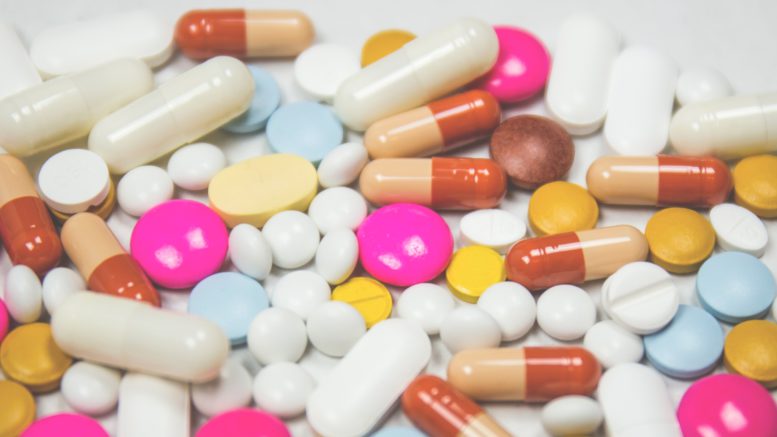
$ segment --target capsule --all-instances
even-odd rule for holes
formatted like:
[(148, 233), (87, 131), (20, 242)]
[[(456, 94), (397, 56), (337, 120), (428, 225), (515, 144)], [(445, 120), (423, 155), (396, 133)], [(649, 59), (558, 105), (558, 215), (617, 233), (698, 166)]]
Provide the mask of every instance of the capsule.
[(579, 347), (525, 347), (517, 348), (473, 349), (461, 351), (452, 357), (447, 369), (447, 381), (456, 389), (477, 401), (510, 401), (545, 402), (561, 396), (570, 395), (591, 395), (596, 388), (601, 374), (601, 366), (595, 357), (586, 349)]
[(0, 155), (0, 238), (13, 264), (22, 264), (28, 266), (40, 276), (58, 264), (62, 253), (62, 246), (60, 240), (45, 204), (38, 195), (35, 184), (25, 165), (18, 159), (8, 155)]
[(648, 244), (644, 234), (628, 224), (576, 232), (570, 232), (527, 239), (517, 242), (508, 252), (505, 261), (508, 279), (521, 284), (533, 291), (538, 291), (560, 284), (576, 284), (609, 276), (622, 266), (631, 262), (644, 261), (648, 254)]
[(103, 219), (93, 213), (79, 213), (68, 219), (62, 227), (61, 236), (65, 251), (86, 281), (89, 289), (120, 297), (146, 302), (156, 307), (160, 307), (160, 296), (136, 261), (122, 247)]
[(3, 55), (4, 62), (0, 63), (0, 99), (11, 95), (30, 87), (41, 83), (41, 78), (27, 51), (22, 42), (10, 24), (0, 19), (0, 51)]
[(496, 33), (490, 25), (474, 18), (463, 18), (435, 32), (415, 39), (398, 50), (371, 64), (344, 82), (338, 89), (334, 103), (336, 113), (347, 126), (356, 131), (363, 131), (373, 123), (389, 116), (423, 105), (468, 83), (488, 72), (497, 60), (499, 45)]
[(206, 9), (189, 11), (178, 20), (175, 31), (175, 43), (187, 57), (200, 60), (222, 55), (226, 55), (240, 58), (277, 57), (296, 56), (311, 44), (315, 36), (314, 28), (309, 18), (300, 11), (284, 10)]
[(590, 165), (587, 175), (588, 190), (602, 203), (617, 205), (677, 205), (695, 207), (711, 207), (726, 201), (733, 186), (731, 173), (725, 163), (713, 157), (691, 157), (659, 155), (640, 157), (611, 156), (599, 158)]
[(245, 112), (250, 105), (254, 92), (254, 82), (248, 68), (238, 59), (227, 57), (217, 57), (195, 67), (161, 85), (160, 87), (101, 120), (93, 129), (89, 137), (89, 149), (101, 156), (106, 162), (111, 172), (119, 174), (158, 158), (189, 142), (193, 141), (214, 130)]
[(377, 205), (384, 205), (394, 203), (414, 203), (440, 209), (457, 209), (461, 210), (491, 208), (499, 204), (506, 193), (507, 179), (501, 167), (490, 159), (467, 158), (398, 158), (380, 159), (370, 162), (363, 170), (360, 177), (360, 187), (363, 195), (371, 202)]
[(369, 127), (364, 136), (364, 144), (372, 158), (412, 157), (432, 155), (468, 144), (488, 136), (498, 126), (501, 119), (501, 110), (498, 102), (489, 92), (478, 90), (473, 90), (438, 100), (427, 105), (380, 120)]

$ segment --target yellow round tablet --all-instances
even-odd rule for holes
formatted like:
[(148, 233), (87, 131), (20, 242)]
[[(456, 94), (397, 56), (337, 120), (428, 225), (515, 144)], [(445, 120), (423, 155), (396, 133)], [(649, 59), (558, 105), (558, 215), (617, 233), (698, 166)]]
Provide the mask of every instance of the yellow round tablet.
[(467, 246), (455, 252), (446, 270), (446, 279), (449, 288), (454, 295), (465, 302), (476, 303), (485, 290), (493, 284), (504, 281), (506, 277), (503, 259), (499, 253), (492, 249), (484, 246)]
[(361, 66), (365, 67), (374, 62), (396, 51), (412, 40), (416, 37), (413, 33), (404, 30), (396, 29), (390, 29), (378, 32), (369, 37), (362, 48), (361, 57)]
[(734, 167), (733, 178), (735, 197), (736, 203), (750, 210), (758, 216), (766, 218), (777, 218), (777, 156), (769, 155), (759, 155), (745, 158)]
[[(111, 179), (109, 191), (105, 199), (100, 204), (90, 207), (87, 212), (93, 213), (99, 216), (105, 220), (107, 220), (114, 208), (116, 203), (116, 192), (115, 185)], [(49, 207), (50, 211), (55, 218), (62, 223), (63, 223), (74, 214), (70, 214), (61, 212)]]
[(369, 328), (381, 321), (386, 319), (390, 316), (393, 305), (392, 296), (386, 287), (381, 283), (374, 279), (366, 277), (354, 277), (334, 289), (331, 296), (332, 300), (338, 300), (349, 304), (355, 308), (361, 314), (365, 320), (367, 328)]
[(10, 437), (19, 435), (35, 420), (36, 408), (34, 398), (26, 388), (16, 382), (4, 380), (0, 380), (0, 437)]
[(591, 229), (595, 227), (599, 214), (597, 202), (587, 190), (579, 185), (563, 181), (555, 181), (541, 186), (532, 195), (529, 202), (528, 211), (529, 223), (533, 230), (538, 236)]
[(59, 348), (54, 341), (51, 330), (50, 325), (45, 323), (32, 323), (17, 327), (9, 333), (0, 346), (0, 366), (7, 377), (22, 384), (35, 393), (41, 393), (54, 390), (58, 387), (62, 376), (72, 363), (72, 359)]
[(645, 235), (649, 245), (651, 261), (673, 273), (689, 273), (697, 271), (703, 262), (711, 255), (715, 245), (715, 233), (709, 221), (698, 213), (692, 210), (684, 208), (667, 208), (656, 213), (651, 217), (646, 226)]
[(726, 337), (724, 348), (724, 363), (729, 372), (736, 373), (761, 383), (770, 388), (777, 387), (777, 323), (764, 320), (749, 320), (736, 325), (731, 330)]

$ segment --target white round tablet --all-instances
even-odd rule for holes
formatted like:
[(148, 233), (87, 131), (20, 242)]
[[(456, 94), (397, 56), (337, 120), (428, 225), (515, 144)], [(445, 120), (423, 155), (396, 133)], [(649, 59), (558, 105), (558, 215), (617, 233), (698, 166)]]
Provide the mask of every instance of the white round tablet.
[(604, 311), (613, 320), (631, 332), (641, 335), (645, 335), (658, 331), (671, 321), (678, 309), (679, 303), (679, 292), (670, 275), (660, 266), (647, 262), (634, 262), (625, 265), (619, 269), (604, 282), (601, 291), (601, 303)]
[(360, 71), (360, 63), (356, 54), (349, 48), (337, 44), (325, 43), (311, 46), (298, 55), (294, 63), (294, 76), (297, 83), (306, 93), (316, 99), (331, 102), (334, 97), (339, 86), (349, 77)]
[(682, 106), (693, 103), (699, 103), (718, 99), (730, 96), (733, 92), (732, 88), (728, 80), (717, 70), (710, 68), (698, 67), (685, 70), (678, 77), (676, 88), (676, 96), (678, 103)]
[(515, 215), (501, 209), (485, 209), (471, 212), (462, 217), (460, 224), (460, 231), (463, 242), (468, 245), (477, 245), (486, 246), (503, 253), (511, 246), (526, 235), (527, 229), (525, 222)]
[(159, 167), (147, 165), (132, 169), (122, 177), (118, 184), (117, 191), (117, 197), (120, 207), (127, 213), (133, 216), (140, 216), (153, 207), (172, 198), (174, 190), (173, 182), (167, 172)]
[(307, 334), (312, 345), (321, 352), (332, 357), (343, 357), (351, 348), (366, 332), (366, 324), (363, 317), (352, 305), (339, 301), (328, 301), (315, 308), (307, 318)]
[(317, 226), (323, 236), (332, 230), (344, 228), (354, 230), (358, 227), (367, 215), (367, 204), (365, 199), (359, 192), (347, 187), (334, 187), (322, 191), (316, 195), (309, 206), (308, 213)]
[(42, 199), (53, 209), (68, 214), (73, 214), (84, 211), (103, 202), (108, 195), (111, 187), (111, 181), (108, 167), (102, 158), (94, 152), (84, 149), (69, 149), (55, 154), (45, 161), (38, 174), (38, 185)]
[(465, 304), (456, 308), (447, 315), (440, 328), (440, 337), (443, 343), (452, 354), (468, 349), (491, 348), (498, 347), (501, 341), (501, 332), (497, 323), (491, 316), (476, 305)]
[(639, 362), (642, 358), (644, 351), (643, 341), (641, 337), (627, 330), (612, 320), (604, 320), (595, 324), (586, 332), (583, 343), (585, 347), (592, 353), (605, 368), (609, 368), (621, 363), (634, 362)]
[(288, 419), (301, 415), (305, 410), (307, 400), (315, 387), (315, 382), (310, 374), (298, 364), (281, 362), (272, 364), (260, 370), (253, 383), (253, 396), (258, 407), (282, 419)]
[(236, 359), (229, 358), (222, 367), (218, 377), (211, 381), (199, 384), (192, 384), (191, 391), (192, 402), (197, 411), (207, 416), (214, 416), (230, 410), (247, 406), (251, 403), (252, 396), (251, 389), (252, 379), (247, 369)]
[(100, 416), (113, 410), (118, 402), (119, 387), (121, 378), (121, 374), (118, 370), (89, 362), (85, 361), (79, 361), (71, 366), (64, 374), (61, 383), (61, 393), (67, 404), (77, 412), (92, 416)]
[(42, 309), (42, 286), (40, 280), (33, 270), (26, 266), (20, 264), (10, 268), (6, 277), (4, 295), (3, 299), (9, 314), (17, 323), (29, 323), (37, 321), (40, 318)]
[(260, 230), (252, 225), (243, 223), (236, 226), (230, 231), (229, 238), (229, 257), (234, 266), (242, 273), (258, 280), (264, 280), (271, 272), (273, 261), (271, 249)]
[(502, 341), (512, 341), (522, 337), (530, 331), (534, 324), (536, 317), (536, 303), (532, 294), (523, 286), (517, 283), (508, 281), (495, 284), (487, 288), (478, 300), (477, 305), (495, 319), (501, 329)]
[(319, 164), (317, 172), (320, 185), (325, 188), (349, 185), (355, 181), (368, 161), (368, 153), (365, 147), (361, 143), (350, 143), (342, 144), (329, 151)]
[(310, 313), (318, 306), (330, 300), (331, 294), (331, 290), (329, 284), (317, 273), (303, 270), (299, 270), (284, 275), (275, 285), (272, 291), (271, 303), (273, 307), (282, 308), (292, 311), (305, 321)]
[(53, 315), (59, 305), (70, 295), (78, 291), (82, 291), (87, 289), (86, 283), (79, 273), (69, 268), (63, 267), (58, 267), (49, 271), (45, 276), (42, 282), (42, 299), (44, 307), (49, 314)]
[(583, 336), (589, 328), (593, 326), (596, 321), (596, 307), (594, 301), (586, 291), (573, 285), (557, 285), (543, 292), (537, 302), (537, 321), (541, 329), (553, 338), (564, 341), (574, 340)]
[(414, 320), (420, 323), (426, 333), (430, 335), (434, 335), (438, 334), (444, 321), (455, 308), (455, 301), (450, 291), (438, 285), (431, 283), (420, 283), (412, 286), (403, 291), (399, 297), (396, 306), (397, 314), (399, 318)]
[(548, 403), (542, 408), (541, 417), (541, 422), (544, 428), (554, 437), (592, 435), (601, 425), (603, 421), (603, 412), (601, 407), (594, 399), (579, 395), (567, 395), (555, 399)]
[(304, 321), (296, 314), (286, 309), (271, 307), (259, 313), (252, 322), (247, 333), (247, 342), (249, 349), (261, 364), (267, 364), (284, 361), (295, 362), (299, 360), (304, 353), (307, 343), (307, 335)]
[(315, 255), (319, 242), (319, 231), (312, 219), (307, 215), (298, 211), (283, 211), (271, 217), (266, 223), (263, 229), (263, 234), (272, 251), (273, 263), (280, 268), (293, 269), (300, 267), (309, 262)]
[(183, 147), (175, 151), (171, 156), (167, 165), (167, 171), (174, 184), (186, 190), (203, 190), (207, 188), (210, 181), (219, 171), (226, 167), (227, 161), (224, 153), (220, 148), (208, 143), (195, 143)]
[(354, 270), (358, 262), (358, 241), (354, 232), (348, 229), (339, 229), (327, 233), (322, 239), (317, 250), (315, 259), (316, 269), (321, 276), (330, 284), (335, 285), (342, 283), (349, 277)]
[(751, 211), (738, 205), (727, 203), (723, 203), (712, 208), (709, 213), (710, 220), (716, 234), (717, 241), (721, 248), (727, 251), (741, 251), (760, 258), (764, 253), (768, 243), (768, 234), (764, 223)]

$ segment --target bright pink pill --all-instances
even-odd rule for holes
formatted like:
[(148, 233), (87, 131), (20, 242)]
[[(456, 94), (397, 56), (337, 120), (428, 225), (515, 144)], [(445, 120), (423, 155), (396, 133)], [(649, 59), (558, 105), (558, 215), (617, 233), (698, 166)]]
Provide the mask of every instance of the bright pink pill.
[(229, 411), (216, 416), (211, 419), (202, 426), (194, 437), (290, 437), (290, 433), (283, 422), (275, 417), (265, 412), (254, 409), (244, 408)]
[(364, 220), (357, 231), (361, 263), (367, 272), (380, 281), (398, 286), (407, 286), (432, 280), (440, 274), (446, 267), (452, 254), (453, 240), (450, 229), (440, 215), (428, 208), (415, 204), (402, 203), (385, 206), (375, 211)]
[(549, 74), (550, 66), (550, 56), (547, 50), (540, 40), (530, 33), (522, 29), (509, 26), (494, 26), (499, 42), (499, 53), (497, 61), (491, 71), (479, 80), (475, 86), (489, 92), (500, 102), (509, 103), (519, 102), (533, 97), (544, 88)]
[(9, 318), (6, 306), (1, 298), (0, 300), (0, 343), (2, 342), (8, 331), (9, 322)]
[(225, 224), (215, 212), (201, 203), (189, 200), (173, 200), (161, 204), (146, 212), (137, 222), (131, 236), (131, 254), (138, 262), (146, 273), (154, 282), (163, 287), (177, 289), (190, 287), (220, 269), (225, 258), (228, 246), (228, 234)]
[(109, 437), (109, 435), (103, 428), (100, 423), (89, 417), (77, 414), (65, 413), (48, 416), (38, 420), (28, 427), (21, 435), (21, 437)]
[(742, 376), (730, 374), (717, 374), (700, 379), (690, 386), (683, 396), (678, 407), (677, 414), (684, 437), (777, 437), (777, 406), (768, 391), (761, 385)]

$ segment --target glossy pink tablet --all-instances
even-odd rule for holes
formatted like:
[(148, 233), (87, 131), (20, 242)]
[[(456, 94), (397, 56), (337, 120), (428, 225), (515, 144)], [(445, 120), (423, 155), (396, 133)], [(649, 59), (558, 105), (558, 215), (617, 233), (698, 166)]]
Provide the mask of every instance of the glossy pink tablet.
[(9, 317), (6, 306), (1, 298), (0, 300), (0, 342), (1, 344), (8, 331), (9, 323)]
[(270, 414), (259, 410), (247, 408), (233, 410), (217, 415), (204, 424), (197, 432), (194, 437), (290, 437), (291, 435), (283, 422)]
[(109, 435), (97, 421), (89, 417), (83, 415), (68, 413), (62, 413), (48, 416), (38, 420), (28, 427), (20, 436), (23, 437), (109, 437)]
[(138, 262), (150, 279), (162, 287), (176, 289), (191, 287), (201, 280), (219, 270), (226, 256), (228, 244), (228, 233), (225, 225), (219, 216), (204, 204), (189, 200), (171, 200), (156, 206), (140, 217), (133, 230), (131, 238), (131, 254)]
[(361, 263), (367, 272), (380, 281), (397, 286), (407, 286), (432, 280), (445, 270), (453, 251), (453, 239), (449, 227), (439, 214), (428, 208), (416, 204), (400, 203), (386, 206), (375, 211), (364, 220), (358, 229), (357, 233)]

